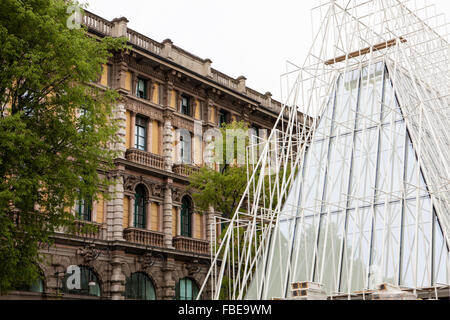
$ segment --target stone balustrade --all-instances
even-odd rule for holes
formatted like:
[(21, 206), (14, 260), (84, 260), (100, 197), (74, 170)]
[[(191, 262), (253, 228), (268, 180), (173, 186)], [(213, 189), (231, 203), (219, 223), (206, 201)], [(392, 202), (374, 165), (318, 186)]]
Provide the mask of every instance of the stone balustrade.
[(74, 227), (71, 233), (77, 236), (86, 238), (97, 239), (101, 240), (102, 239), (106, 239), (106, 226), (103, 225), (95, 222), (87, 221), (78, 220), (74, 221)]
[(180, 236), (178, 236), (173, 239), (173, 245), (177, 250), (187, 252), (200, 254), (204, 255), (208, 255), (210, 254), (210, 250), (209, 241), (198, 239)]
[(126, 151), (125, 158), (130, 161), (137, 163), (154, 168), (161, 169), (159, 170), (164, 170), (164, 160), (163, 156), (158, 155), (148, 152), (136, 149), (132, 148), (134, 149), (129, 149)]
[(159, 247), (164, 247), (164, 234), (160, 232), (146, 230), (144, 229), (132, 228), (128, 228), (124, 230), (124, 239), (129, 242), (148, 246)]
[(189, 177), (191, 174), (199, 172), (200, 168), (196, 166), (184, 164), (175, 164), (173, 167), (173, 171), (174, 173), (182, 176)]

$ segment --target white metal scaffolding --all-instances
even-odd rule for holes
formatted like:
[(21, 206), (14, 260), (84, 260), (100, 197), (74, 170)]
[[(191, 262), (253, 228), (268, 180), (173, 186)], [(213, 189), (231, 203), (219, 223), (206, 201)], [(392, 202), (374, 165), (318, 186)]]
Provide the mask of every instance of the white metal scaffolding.
[(248, 184), (235, 215), (223, 224), (227, 230), (223, 239), (213, 247), (211, 267), (199, 295), (210, 289), (212, 299), (256, 299), (289, 298), (290, 283), (297, 281), (319, 282), (325, 286), (329, 297), (354, 295), (372, 290), (383, 281), (416, 292), (431, 288), (437, 294), (450, 284), (450, 161), (450, 50), (447, 20), (425, 1), (371, 0), (331, 0), (312, 9), (313, 21), (319, 22), (310, 51), (302, 67), (292, 67), (282, 78), (285, 104), (268, 139), (248, 147), (247, 157), (258, 160), (248, 162)]

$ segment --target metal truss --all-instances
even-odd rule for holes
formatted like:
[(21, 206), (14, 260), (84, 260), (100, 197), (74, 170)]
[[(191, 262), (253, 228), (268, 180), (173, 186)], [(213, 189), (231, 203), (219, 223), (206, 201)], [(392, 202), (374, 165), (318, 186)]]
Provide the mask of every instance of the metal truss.
[[(251, 145), (247, 151), (248, 184), (237, 210), (231, 220), (216, 222), (225, 226), (226, 232), (221, 242), (212, 246), (212, 264), (198, 297), (208, 288), (212, 299), (254, 299), (289, 298), (289, 283), (295, 281), (315, 281), (328, 285), (328, 296), (354, 296), (356, 292), (367, 292), (379, 281), (386, 281), (386, 274), (394, 275), (389, 282), (416, 292), (426, 287), (437, 291), (449, 285), (450, 265), (448, 250), (450, 243), (450, 132), (450, 48), (448, 40), (448, 24), (443, 16), (424, 1), (372, 0), (334, 0), (321, 3), (312, 10), (312, 21), (316, 23), (312, 46), (303, 65), (287, 64), (287, 71), (281, 78), (284, 105), (268, 139)], [(375, 178), (367, 193), (358, 192), (368, 180), (362, 176), (356, 181), (351, 182), (330, 173), (353, 170), (351, 166), (373, 166)], [(373, 277), (374, 249), (380, 245), (378, 273)], [(342, 158), (342, 169), (331, 165), (330, 153)], [(308, 182), (313, 172), (324, 179), (322, 184)], [(380, 105), (369, 113), (361, 110), (369, 105)], [(396, 222), (401, 231), (397, 237), (392, 235)], [(417, 164), (410, 168), (412, 162), (408, 152), (413, 152)], [(326, 145), (324, 153), (314, 153), (319, 146)], [(384, 160), (392, 172), (381, 170)], [(394, 178), (400, 171), (403, 176), (397, 184)], [(373, 156), (372, 144), (378, 146), (378, 154)], [(431, 255), (421, 254), (427, 244)], [(425, 215), (430, 217), (430, 226), (423, 220)], [(379, 92), (374, 88), (378, 82), (382, 88)], [(374, 239), (374, 234), (381, 234), (381, 240)], [(405, 246), (412, 254), (405, 257)], [(343, 105), (338, 109), (337, 95)], [(354, 95), (339, 93), (357, 91)], [(442, 244), (436, 240), (442, 233)], [(390, 181), (388, 187), (379, 182)], [(379, 146), (386, 143), (386, 152)], [(391, 251), (396, 258), (388, 258)], [(372, 131), (374, 139), (367, 138)], [(331, 238), (331, 232), (339, 235)], [(307, 198), (305, 192), (313, 197)]]

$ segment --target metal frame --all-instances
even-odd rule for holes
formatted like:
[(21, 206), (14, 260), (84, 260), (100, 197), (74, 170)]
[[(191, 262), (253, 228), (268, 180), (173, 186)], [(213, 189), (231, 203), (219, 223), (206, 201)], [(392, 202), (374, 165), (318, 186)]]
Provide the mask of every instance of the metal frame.
[[(408, 199), (414, 194), (415, 204), (412, 273), (414, 286), (408, 289), (415, 293), (424, 289), (418, 283), (419, 238), (424, 210), (423, 193), (431, 201), (430, 253), (428, 259), (430, 283), (436, 293), (450, 283), (438, 283), (433, 272), (435, 265), (435, 220), (439, 222), (447, 255), (444, 262), (448, 280), (450, 276), (449, 246), (450, 242), (450, 131), (450, 47), (448, 39), (448, 22), (423, 0), (330, 0), (322, 3), (312, 10), (313, 22), (320, 21), (309, 53), (302, 67), (287, 62), (286, 72), (281, 78), (284, 105), (268, 139), (251, 145), (247, 151), (248, 184), (235, 215), (227, 222), (228, 228), (220, 243), (214, 243), (211, 254), (212, 264), (198, 297), (210, 284), (212, 300), (220, 298), (224, 278), (229, 283), (226, 295), (228, 299), (244, 299), (250, 289), (257, 299), (270, 299), (271, 287), (280, 285), (285, 297), (289, 297), (289, 280), (295, 280), (295, 273), (302, 263), (310, 273), (308, 281), (323, 280), (328, 239), (324, 243), (321, 265), (319, 258), (319, 237), (328, 236), (332, 211), (345, 211), (345, 216), (342, 243), (331, 241), (330, 246), (339, 245), (339, 265), (336, 283), (337, 292), (329, 292), (330, 297), (346, 295), (350, 299), (356, 295), (350, 288), (342, 293), (341, 283), (347, 280), (346, 287), (351, 288), (351, 279), (345, 280), (342, 268), (346, 243), (352, 243), (351, 258), (355, 253), (355, 244), (362, 243), (362, 232), (347, 239), (349, 202), (360, 202), (354, 209), (354, 215), (361, 218), (366, 206), (371, 222), (369, 256), (372, 252), (377, 207), (384, 207), (381, 247), (381, 264), (383, 268), (389, 223), (395, 214), (392, 210), (393, 203), (400, 203), (400, 240), (395, 250), (398, 254), (397, 285), (401, 285), (405, 220)], [(314, 206), (307, 206), (300, 200), (301, 189), (304, 185), (303, 174), (308, 168), (306, 162), (309, 148), (322, 139), (329, 140), (325, 155), (318, 160), (318, 174), (324, 173), (323, 194), (329, 181), (328, 156), (331, 146), (332, 128), (341, 128), (352, 136), (351, 146), (341, 145), (351, 156), (347, 192), (339, 195), (339, 201), (330, 203), (323, 198), (314, 200)], [(390, 122), (385, 122), (382, 113), (366, 116), (359, 112), (359, 102), (353, 111), (370, 124), (359, 128), (355, 117), (349, 123), (337, 121), (334, 117), (338, 80), (352, 70), (359, 70), (358, 89), (358, 102), (362, 93), (363, 70), (374, 68), (379, 63), (383, 63), (381, 97), (377, 102), (382, 109), (398, 115), (405, 130), (405, 139), (395, 139), (394, 129), (399, 119), (392, 116)], [(363, 135), (372, 128), (376, 134), (377, 154), (375, 168), (375, 187), (372, 194), (361, 197), (351, 191), (351, 176), (357, 133)], [(377, 189), (381, 139), (383, 124), (391, 128), (390, 142), (395, 142), (389, 155), (390, 163), (394, 161), (396, 142), (404, 144), (402, 164), (402, 189), (398, 190), (388, 189)], [(306, 243), (305, 216), (311, 216), (315, 226), (313, 256), (299, 261), (299, 245)], [(417, 164), (414, 172), (417, 184), (410, 183), (405, 179), (408, 156), (408, 137), (411, 141)], [(296, 221), (290, 226), (289, 237), (283, 244), (279, 235), (289, 219)], [(370, 261), (374, 258), (370, 256), (365, 278), (363, 297), (370, 291)], [(387, 81), (391, 86), (393, 99), (389, 103), (383, 99)], [(368, 141), (363, 139), (359, 152), (369, 156)], [(283, 259), (279, 251), (285, 244), (289, 259)], [(334, 103), (332, 116), (326, 115), (328, 103)], [(369, 70), (367, 76), (367, 95), (372, 78)], [(289, 197), (299, 197), (296, 205), (290, 205)], [(381, 193), (385, 200), (381, 203), (376, 201)], [(320, 129), (329, 124), (328, 134)], [(364, 228), (360, 221), (354, 230)], [(339, 130), (334, 141), (341, 141)]]

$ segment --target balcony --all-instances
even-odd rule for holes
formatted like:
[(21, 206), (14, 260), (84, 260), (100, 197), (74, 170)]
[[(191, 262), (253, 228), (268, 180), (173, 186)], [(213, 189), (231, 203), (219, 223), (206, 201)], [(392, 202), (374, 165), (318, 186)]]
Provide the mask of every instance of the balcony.
[(175, 248), (176, 249), (180, 251), (195, 253), (205, 255), (210, 255), (209, 241), (204, 240), (185, 237), (181, 236), (178, 236), (173, 239), (173, 244)]
[(163, 156), (158, 155), (148, 152), (136, 149), (132, 148), (134, 149), (129, 149), (126, 151), (125, 158), (130, 161), (147, 166), (158, 169), (163, 170), (164, 168), (164, 160)]
[(185, 177), (189, 177), (191, 174), (199, 172), (200, 168), (196, 166), (184, 164), (177, 164), (173, 166), (173, 171), (174, 173)]
[(159, 232), (146, 230), (142, 229), (132, 228), (128, 228), (124, 230), (124, 239), (129, 242), (133, 243), (147, 246), (160, 247), (164, 247), (164, 234)]
[(95, 222), (87, 221), (76, 220), (74, 223), (74, 228), (70, 230), (70, 233), (77, 236), (86, 238), (97, 239), (105, 239), (106, 237), (106, 226), (103, 225)]

